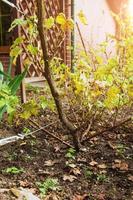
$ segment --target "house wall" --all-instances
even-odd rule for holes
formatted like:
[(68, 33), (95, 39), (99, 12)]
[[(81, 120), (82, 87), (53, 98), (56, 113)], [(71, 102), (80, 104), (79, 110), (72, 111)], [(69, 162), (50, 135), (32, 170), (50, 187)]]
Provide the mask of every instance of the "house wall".
[[(115, 22), (112, 16), (111, 15), (109, 7), (106, 1), (107, 0), (86, 0), (78, 1), (80, 0), (75, 0), (75, 17), (80, 29), (83, 40), (85, 44), (86, 49), (90, 48), (91, 47), (97, 48), (97, 45), (106, 40), (107, 33), (108, 34), (115, 35)], [(77, 29), (77, 26), (75, 29), (75, 42), (77, 47), (83, 49), (83, 46), (81, 42), (81, 38)], [(82, 24), (79, 19), (77, 15), (80, 11), (81, 10), (82, 10), (86, 17), (88, 22), (88, 24), (87, 26)], [(109, 52), (107, 53), (114, 53), (114, 44), (112, 43), (110, 43), (107, 51)]]

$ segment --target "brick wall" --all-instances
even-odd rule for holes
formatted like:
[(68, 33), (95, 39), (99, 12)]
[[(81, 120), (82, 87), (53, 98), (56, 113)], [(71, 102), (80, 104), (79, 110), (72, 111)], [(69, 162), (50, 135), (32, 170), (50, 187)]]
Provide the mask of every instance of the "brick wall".
[(9, 63), (9, 55), (7, 54), (0, 54), (0, 60), (2, 63), (5, 71), (7, 71), (7, 70)]
[[(6, 73), (9, 65), (10, 60), (9, 62), (9, 54), (0, 54), (0, 61), (2, 62), (4, 69), (4, 70)], [(12, 75), (16, 74), (15, 73), (15, 67), (12, 67)]]

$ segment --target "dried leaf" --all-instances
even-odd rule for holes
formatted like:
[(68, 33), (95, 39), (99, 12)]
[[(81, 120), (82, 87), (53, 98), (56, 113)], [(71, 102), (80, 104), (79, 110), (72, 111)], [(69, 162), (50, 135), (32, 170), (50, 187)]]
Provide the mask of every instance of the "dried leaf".
[(49, 167), (53, 166), (56, 162), (54, 159), (54, 161), (50, 160), (47, 161), (46, 160), (44, 165)]
[(98, 163), (97, 162), (93, 160), (93, 161), (90, 162), (89, 165), (94, 166), (96, 166)]
[(128, 181), (129, 180), (133, 182), (133, 175), (129, 175), (128, 177)]
[(19, 181), (20, 186), (23, 187), (28, 187), (29, 186), (29, 182), (27, 180), (25, 181)]
[(116, 146), (109, 141), (108, 143), (109, 147), (111, 147), (113, 150), (116, 149)]
[(119, 160), (115, 160), (115, 162), (112, 166), (113, 169), (116, 169), (117, 168), (123, 171), (128, 171), (128, 164), (126, 162)]
[(51, 195), (46, 196), (44, 200), (59, 200), (59, 197), (58, 196), (54, 194), (49, 194)]
[(88, 199), (89, 200), (86, 194), (84, 195), (80, 196), (82, 195), (75, 195), (72, 200), (84, 200)]
[(108, 167), (104, 164), (100, 164), (99, 166), (98, 164), (98, 168), (102, 169), (106, 169)]
[(81, 173), (80, 169), (78, 168), (74, 168), (70, 171), (75, 175), (80, 175)]
[(16, 188), (11, 188), (11, 190), (10, 190), (13, 195), (18, 198), (23, 195), (20, 193), (22, 192), (19, 192), (21, 191)]
[(63, 178), (64, 182), (65, 181), (73, 182), (76, 178), (77, 180), (76, 176), (70, 175), (64, 175)]

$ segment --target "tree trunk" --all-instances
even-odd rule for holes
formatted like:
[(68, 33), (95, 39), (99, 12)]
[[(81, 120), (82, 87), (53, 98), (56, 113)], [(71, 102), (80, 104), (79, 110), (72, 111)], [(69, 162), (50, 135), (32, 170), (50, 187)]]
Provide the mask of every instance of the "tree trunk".
[(47, 49), (46, 33), (44, 27), (45, 12), (44, 7), (44, 0), (36, 0), (37, 6), (37, 10), (38, 24), (38, 28), (41, 44), (43, 54), (44, 66), (44, 76), (46, 79), (50, 88), (52, 96), (53, 96), (58, 113), (60, 120), (65, 126), (69, 131), (73, 138), (73, 142), (76, 150), (78, 151), (79, 150), (79, 146), (77, 136), (77, 130), (73, 124), (69, 121), (63, 109), (62, 102), (61, 97), (60, 99), (59, 93), (56, 87), (53, 79), (52, 78), (51, 71), (49, 63), (48, 48)]

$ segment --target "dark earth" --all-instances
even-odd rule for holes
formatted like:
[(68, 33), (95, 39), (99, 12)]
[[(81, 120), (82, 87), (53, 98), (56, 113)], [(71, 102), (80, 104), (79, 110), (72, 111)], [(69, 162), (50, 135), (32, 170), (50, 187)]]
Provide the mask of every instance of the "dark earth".
[[(24, 188), (28, 189), (37, 196), (41, 198), (39, 190), (37, 182), (43, 182), (48, 178), (57, 179), (59, 186), (55, 191), (49, 190), (48, 191), (46, 196), (41, 199), (50, 200), (129, 200), (133, 199), (133, 147), (132, 128), (130, 128), (130, 123), (126, 125), (126, 128), (120, 127), (113, 132), (106, 133), (101, 136), (96, 137), (85, 143), (80, 152), (78, 153), (73, 152), (72, 155), (68, 155), (69, 147), (52, 137), (44, 131), (40, 131), (32, 136), (28, 136), (25, 140), (6, 145), (4, 147), (0, 147), (0, 200), (13, 200), (18, 199), (12, 191), (12, 188)], [(45, 129), (49, 132), (57, 136), (62, 140), (71, 143), (71, 137), (61, 125), (56, 114), (53, 114), (49, 111), (41, 114), (40, 117), (33, 118), (32, 121), (36, 121), (41, 126), (47, 126)], [(35, 127), (31, 126), (31, 121), (20, 125), (19, 128), (14, 126), (10, 126), (3, 121), (0, 126), (0, 138), (6, 137), (20, 133), (25, 127), (32, 131), (36, 129)], [(10, 168), (14, 167), (24, 170), (17, 174), (6, 172), (6, 169)], [(52, 125), (51, 122), (55, 122)]]

